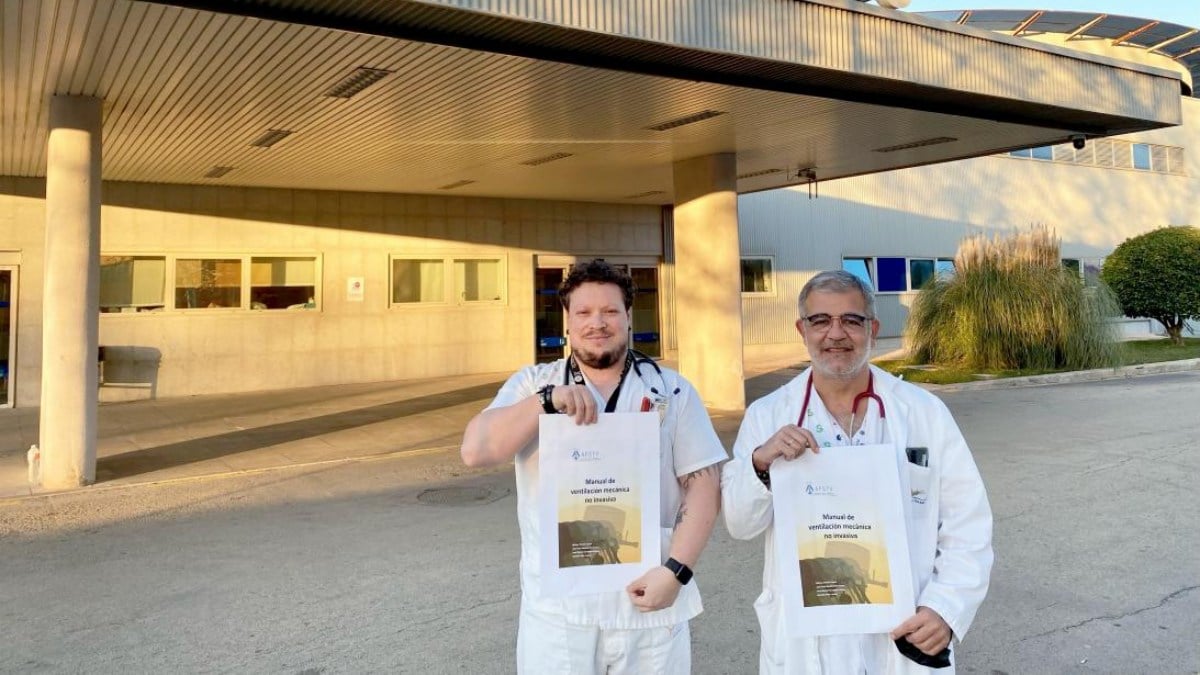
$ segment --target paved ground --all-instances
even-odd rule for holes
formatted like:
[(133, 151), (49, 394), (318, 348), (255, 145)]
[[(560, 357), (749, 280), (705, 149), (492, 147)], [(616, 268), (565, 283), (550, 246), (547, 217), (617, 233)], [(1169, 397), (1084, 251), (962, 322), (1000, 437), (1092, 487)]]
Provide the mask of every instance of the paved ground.
[[(449, 421), (479, 408), (495, 387), (486, 377), (462, 387), (410, 397), (367, 385), (337, 397), (316, 393), (285, 412), (252, 395), (238, 399), (243, 423), (274, 415), (272, 424), (232, 430), (228, 411), (161, 401), (160, 446), (143, 430), (109, 435), (141, 438), (152, 461), (116, 463), (108, 483), (79, 492), (0, 501), (0, 626), (5, 627), (0, 671), (86, 672), (510, 673), (517, 602), (517, 536), (511, 470), (468, 472), (457, 463)], [(1196, 403), (1200, 398), (1200, 372), (1101, 382), (944, 394), (970, 439), (994, 503), (998, 560), (991, 594), (960, 651), (960, 673), (1200, 673), (1200, 545)], [(697, 574), (709, 610), (694, 623), (696, 673), (753, 672), (758, 632), (749, 604), (758, 589), (762, 563), (761, 542), (734, 542), (719, 528)], [(312, 419), (322, 419), (331, 434), (351, 434), (377, 451), (365, 459), (290, 466), (313, 437)], [(234, 472), (215, 477), (189, 476), (194, 467), (157, 448), (173, 444), (204, 462), (222, 462)], [(292, 461), (239, 471), (233, 462), (275, 452)], [(209, 444), (169, 435), (191, 427), (211, 429), (220, 452)], [(795, 373), (784, 370), (761, 375), (750, 383), (762, 390)], [(718, 419), (727, 441), (737, 425), (736, 415)], [(428, 440), (410, 443), (413, 430), (425, 430)], [(413, 402), (433, 396), (441, 405)]]

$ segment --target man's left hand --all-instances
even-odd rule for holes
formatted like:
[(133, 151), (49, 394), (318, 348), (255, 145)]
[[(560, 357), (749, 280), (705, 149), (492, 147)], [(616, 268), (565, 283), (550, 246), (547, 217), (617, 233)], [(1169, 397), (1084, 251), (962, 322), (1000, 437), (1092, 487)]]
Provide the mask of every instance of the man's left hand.
[(948, 646), (953, 634), (949, 626), (940, 615), (928, 607), (920, 606), (914, 615), (895, 628), (891, 633), (891, 638), (895, 640), (903, 636), (920, 651), (928, 655), (935, 655)]
[(650, 570), (627, 586), (626, 590), (634, 606), (642, 612), (649, 612), (672, 606), (682, 586), (671, 571), (665, 567), (659, 566)]

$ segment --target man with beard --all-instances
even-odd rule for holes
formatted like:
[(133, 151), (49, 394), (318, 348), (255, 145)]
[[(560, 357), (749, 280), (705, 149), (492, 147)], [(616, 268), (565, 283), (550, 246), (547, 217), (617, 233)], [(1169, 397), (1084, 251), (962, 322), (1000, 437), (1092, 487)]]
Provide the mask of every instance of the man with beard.
[[(857, 277), (843, 270), (819, 273), (800, 290), (797, 326), (813, 365), (783, 387), (755, 402), (747, 409), (734, 448), (734, 457), (723, 469), (722, 490), (726, 524), (733, 538), (750, 539), (766, 532), (763, 591), (754, 604), (761, 628), (760, 673), (926, 673), (932, 667), (953, 667), (948, 649), (952, 637), (963, 638), (987, 592), (993, 556), (991, 542), (992, 518), (984, 487), (965, 441), (946, 406), (930, 393), (867, 364), (878, 330), (872, 289)], [(786, 628), (775, 556), (770, 465), (829, 447), (886, 444), (896, 447), (904, 504), (917, 607), (915, 613), (888, 634), (838, 635), (799, 639), (790, 638)]]
[[(690, 640), (687, 622), (703, 610), (696, 584), (689, 581), (719, 512), (720, 478), (717, 464), (727, 458), (696, 390), (674, 371), (644, 363), (637, 369), (629, 345), (634, 284), (627, 274), (599, 259), (576, 267), (559, 288), (559, 298), (566, 312), (571, 356), (552, 363), (526, 367), (509, 378), (490, 405), (466, 426), (461, 453), (468, 466), (489, 466), (514, 461), (518, 495), (518, 517), (522, 541), (521, 572), (522, 597), (517, 642), (518, 673), (690, 673)], [(549, 539), (538, 532), (538, 419), (542, 414), (567, 414), (578, 424), (596, 423), (599, 413), (646, 411), (648, 406), (660, 411), (661, 550), (668, 558), (619, 592), (558, 598), (544, 596), (540, 591), (541, 548)]]

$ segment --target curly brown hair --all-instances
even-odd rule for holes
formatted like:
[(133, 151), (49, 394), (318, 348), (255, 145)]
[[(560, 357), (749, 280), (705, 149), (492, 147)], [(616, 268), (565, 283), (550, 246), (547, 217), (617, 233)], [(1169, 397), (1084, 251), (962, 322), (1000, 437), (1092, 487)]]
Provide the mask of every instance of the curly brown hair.
[(601, 258), (596, 258), (586, 263), (582, 263), (575, 266), (563, 281), (558, 290), (558, 297), (564, 309), (569, 310), (570, 295), (581, 285), (588, 282), (613, 284), (621, 289), (626, 311), (632, 307), (633, 299), (636, 290), (633, 280), (629, 274), (620, 268), (614, 266)]

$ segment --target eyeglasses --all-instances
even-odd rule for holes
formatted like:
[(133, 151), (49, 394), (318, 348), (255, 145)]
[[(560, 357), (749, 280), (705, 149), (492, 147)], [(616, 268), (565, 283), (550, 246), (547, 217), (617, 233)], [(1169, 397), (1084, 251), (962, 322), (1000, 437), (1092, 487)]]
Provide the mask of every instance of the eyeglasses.
[(825, 313), (820, 313), (801, 318), (812, 329), (819, 332), (825, 332), (831, 328), (834, 321), (838, 321), (844, 330), (850, 332), (862, 332), (871, 318), (857, 313), (846, 313), (839, 316), (835, 316)]

